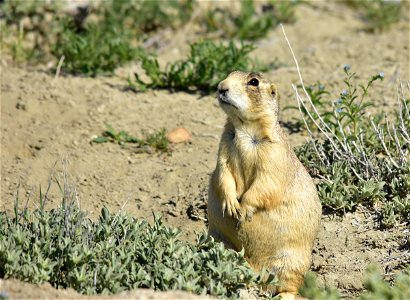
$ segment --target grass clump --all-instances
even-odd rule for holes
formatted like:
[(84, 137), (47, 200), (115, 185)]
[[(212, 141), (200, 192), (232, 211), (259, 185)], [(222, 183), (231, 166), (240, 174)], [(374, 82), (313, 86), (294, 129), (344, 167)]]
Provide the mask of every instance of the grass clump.
[[(388, 282), (384, 281), (381, 275), (375, 266), (370, 266), (366, 272), (364, 282), (365, 291), (360, 294), (357, 299), (362, 300), (366, 300), (377, 299), (381, 300), (398, 299), (410, 299), (410, 276), (408, 272), (404, 272), (397, 275), (393, 284), (389, 284)], [(305, 277), (304, 284), (300, 290), (300, 294), (308, 299), (329, 300), (337, 300), (341, 299), (340, 293), (333, 287), (324, 287), (319, 286), (316, 276), (310, 272)]]
[[(410, 128), (409, 99), (404, 96), (403, 90), (399, 94), (399, 107), (392, 122), (383, 114), (370, 116), (367, 109), (374, 104), (369, 95), (370, 89), (375, 82), (384, 78), (383, 72), (371, 77), (367, 84), (361, 85), (356, 83), (356, 73), (352, 72), (349, 66), (344, 67), (345, 77), (344, 82), (346, 87), (335, 102), (326, 101), (313, 102), (318, 93), (307, 90), (305, 101), (301, 98), (296, 88), (298, 103), (308, 129), (312, 138), (311, 142), (297, 148), (296, 152), (301, 160), (309, 170), (312, 176), (319, 180), (317, 187), (323, 206), (333, 211), (352, 211), (360, 204), (376, 210), (382, 226), (391, 227), (400, 222), (410, 222), (410, 163), (408, 159), (410, 144), (409, 134)], [(319, 95), (327, 95), (322, 87)]]
[(304, 297), (308, 299), (325, 300), (337, 300), (341, 299), (339, 291), (335, 288), (331, 287), (322, 287), (318, 284), (316, 275), (312, 272), (308, 272), (305, 276), (303, 286), (299, 289), (299, 293)]
[[(30, 61), (34, 59), (39, 55), (35, 48), (31, 47), (26, 44), (26, 33), (21, 22), (18, 26), (18, 32), (16, 36), (14, 36), (13, 32), (10, 28), (3, 24), (0, 25), (0, 28), (2, 32), (3, 37), (2, 44), (2, 50), (10, 54), (13, 61), (17, 64), (26, 63), (24, 62)], [(14, 37), (12, 39), (8, 38), (12, 36)]]
[(0, 29), (2, 33), (1, 37), (2, 41), (1, 49), (3, 54), (9, 54), (13, 62), (17, 64), (44, 62), (49, 53), (49, 44), (52, 37), (55, 33), (57, 27), (52, 16), (59, 14), (64, 5), (59, 1), (50, 1), (33, 0), (31, 1), (5, 1), (0, 4)]
[(364, 286), (367, 291), (359, 296), (359, 300), (384, 299), (410, 299), (410, 274), (407, 270), (397, 275), (394, 281), (394, 284), (392, 285), (383, 280), (382, 275), (380, 274), (375, 266), (370, 266), (366, 273), (366, 278), (364, 282)]
[(142, 59), (142, 67), (149, 78), (150, 82), (143, 81), (138, 74), (135, 74), (135, 81), (129, 80), (131, 88), (143, 90), (149, 88), (166, 88), (178, 90), (199, 90), (207, 92), (215, 88), (220, 80), (225, 77), (233, 70), (241, 70), (252, 69), (252, 64), (249, 53), (255, 49), (253, 45), (243, 44), (236, 46), (232, 41), (226, 46), (221, 43), (217, 44), (208, 40), (191, 44), (190, 52), (187, 58), (167, 65), (162, 71), (157, 60), (153, 55), (145, 55)]
[(7, 24), (14, 24), (18, 25), (22, 19), (27, 18), (27, 17), (31, 18), (33, 23), (38, 26), (44, 19), (45, 15), (45, 11), (54, 13), (62, 8), (65, 5), (59, 1), (50, 1), (39, 0), (21, 1), (11, 0), (2, 2), (0, 5), (2, 12), (2, 16)]
[(64, 55), (65, 61), (62, 68), (67, 72), (77, 74), (82, 74), (94, 76), (98, 74), (109, 74), (113, 72), (115, 68), (125, 63), (137, 58), (141, 50), (132, 46), (130, 33), (113, 23), (107, 21), (87, 24), (84, 29), (77, 28), (71, 20), (62, 21), (62, 28), (56, 42), (51, 49), (51, 53), (59, 60)]
[(237, 38), (241, 40), (255, 40), (266, 36), (269, 30), (272, 29), (281, 23), (292, 22), (295, 20), (294, 13), (294, 8), (301, 1), (278, 1), (272, 0), (262, 6), (260, 14), (257, 9), (253, 0), (246, 0), (241, 2), (239, 14), (235, 15), (231, 10), (227, 9), (214, 8), (206, 12), (202, 22), (205, 26), (207, 32), (223, 31), (222, 32), (225, 38)]
[[(134, 45), (147, 38), (150, 33), (161, 28), (170, 27), (175, 28), (189, 21), (193, 10), (194, 0), (144, 1), (117, 1), (111, 0), (98, 3), (89, 3), (87, 8), (70, 14), (62, 8), (68, 7), (60, 1), (49, 2), (42, 0), (32, 0), (28, 1), (6, 1), (1, 5), (3, 21), (1, 25), (2, 31), (10, 32), (3, 48), (10, 53), (15, 62), (39, 61), (52, 55), (59, 61), (64, 55), (63, 70), (68, 73), (92, 76), (100, 74), (111, 74), (115, 68), (127, 62), (137, 59), (140, 52)], [(31, 39), (26, 39), (26, 32), (30, 34)]]
[(390, 28), (392, 24), (399, 22), (401, 18), (402, 14), (403, 7), (406, 5), (405, 1), (394, 1), (374, 0), (370, 1), (354, 0), (345, 0), (346, 3), (354, 8), (358, 9), (366, 23), (366, 30), (372, 32), (378, 32), (386, 30)]
[(148, 146), (154, 149), (164, 151), (168, 150), (169, 142), (166, 136), (166, 132), (165, 128), (164, 128), (157, 132), (147, 136), (141, 139), (131, 136), (125, 131), (121, 130), (122, 131), (116, 131), (110, 124), (106, 124), (107, 129), (103, 132), (102, 136), (99, 136), (92, 141), (95, 143), (100, 143), (113, 142), (122, 145), (126, 143), (132, 143), (136, 144), (140, 147)]
[(157, 0), (129, 1), (120, 1), (113, 0), (103, 3), (102, 11), (105, 18), (112, 19), (117, 23), (136, 32), (134, 33), (141, 35), (163, 28), (169, 27), (176, 28), (184, 24), (190, 20), (195, 2), (195, 0), (175, 0), (161, 1)]
[(18, 210), (16, 201), (15, 214), (11, 216), (5, 212), (0, 212), (0, 278), (15, 278), (33, 283), (48, 282), (56, 288), (72, 288), (83, 294), (110, 294), (138, 288), (148, 288), (156, 290), (183, 290), (199, 294), (207, 294), (220, 297), (238, 297), (239, 289), (253, 286), (266, 282), (271, 283), (275, 281), (271, 275), (264, 281), (251, 270), (242, 253), (225, 249), (222, 243), (217, 243), (205, 235), (199, 235), (195, 244), (180, 240), (180, 231), (166, 225), (159, 216), (154, 214), (153, 225), (142, 219), (136, 219), (123, 213), (111, 214), (107, 208), (103, 208), (99, 219), (95, 221), (90, 220), (74, 201), (73, 189), (65, 184), (62, 188), (64, 196), (60, 206), (49, 211), (45, 210), (43, 205), (33, 211), (26, 209)]

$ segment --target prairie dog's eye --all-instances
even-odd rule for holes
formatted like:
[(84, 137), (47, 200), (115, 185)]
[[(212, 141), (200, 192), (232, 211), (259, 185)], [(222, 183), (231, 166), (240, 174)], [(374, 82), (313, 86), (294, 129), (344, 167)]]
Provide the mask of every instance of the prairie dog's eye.
[(248, 84), (256, 87), (260, 84), (259, 83), (258, 79), (254, 78), (253, 78), (248, 82)]

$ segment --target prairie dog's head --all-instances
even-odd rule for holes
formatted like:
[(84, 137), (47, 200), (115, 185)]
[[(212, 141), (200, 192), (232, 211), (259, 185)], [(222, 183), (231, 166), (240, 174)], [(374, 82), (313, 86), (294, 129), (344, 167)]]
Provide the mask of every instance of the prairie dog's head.
[(221, 106), (226, 113), (231, 117), (236, 117), (243, 121), (251, 121), (266, 117), (277, 117), (279, 108), (278, 105), (278, 95), (276, 85), (267, 80), (260, 73), (248, 72), (234, 71), (224, 80), (218, 84), (218, 99)]

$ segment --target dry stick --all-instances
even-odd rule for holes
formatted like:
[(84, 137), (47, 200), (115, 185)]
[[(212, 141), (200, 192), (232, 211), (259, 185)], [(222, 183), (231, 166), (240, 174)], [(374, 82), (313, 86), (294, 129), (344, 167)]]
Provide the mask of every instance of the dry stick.
[[(401, 85), (402, 101), (404, 105), (405, 109), (406, 114), (407, 112), (407, 117), (410, 118), (410, 112), (406, 102), (405, 99), (404, 93), (402, 85)], [(407, 82), (407, 86), (409, 90), (410, 93), (410, 82)]]
[(371, 123), (375, 131), (379, 138), (386, 153), (390, 159), (392, 163), (395, 167), (400, 168), (392, 157), (384, 141), (384, 138), (381, 132), (380, 133), (381, 129), (378, 129), (373, 121), (374, 120), (370, 120)]
[[(394, 139), (392, 134), (391, 133), (390, 129), (390, 125), (389, 121), (387, 117), (387, 114), (384, 114), (384, 116), (386, 124), (386, 129), (389, 139), (389, 143), (390, 145), (392, 140), (394, 142)], [(394, 143), (396, 147), (398, 150), (396, 142)]]
[(48, 184), (46, 192), (44, 196), (43, 205), (44, 208), (48, 199), (48, 196), (52, 183), (53, 174), (56, 166), (58, 162), (58, 160), (56, 160), (53, 165), (52, 168), (52, 170), (48, 179)]
[[(343, 144), (336, 135), (334, 135), (326, 123), (320, 115), (307, 92), (305, 87), (303, 81), (300, 71), (299, 65), (295, 55), (286, 34), (283, 26), (281, 23), (281, 27), (289, 48), (292, 54), (292, 56), (296, 65), (297, 71), (301, 85), (308, 100), (315, 112), (318, 117), (318, 118), (327, 130), (332, 134), (334, 138), (336, 138), (343, 148), (345, 148)], [(319, 126), (302, 101), (302, 104), (305, 108), (308, 113), (309, 116), (322, 133), (326, 136), (331, 143), (334, 148), (334, 150), (340, 153), (341, 153), (331, 137)], [(294, 85), (292, 85), (299, 98), (301, 98), (300, 97)]]
[(334, 136), (334, 137), (338, 139), (331, 131), (331, 130), (323, 119), (320, 115), (312, 101), (304, 85), (303, 78), (302, 78), (298, 62), (294, 53), (293, 48), (292, 48), (285, 32), (284, 27), (282, 24), (280, 24), (285, 38), (287, 43), (290, 50), (295, 63), (300, 82), (303, 90), (306, 96), (306, 97), (317, 115), (319, 119), (327, 130), (331, 132)]
[(65, 57), (63, 54), (60, 59), (57, 67), (55, 76), (54, 80), (56, 80), (59, 76), (62, 65), (64, 61)]
[(399, 109), (398, 114), (399, 112), (399, 116), (401, 123), (405, 122), (403, 120), (403, 113), (402, 111), (403, 109), (400, 96), (400, 91), (401, 81), (399, 86), (398, 84), (396, 89), (397, 97), (397, 101)]
[(397, 135), (397, 131), (393, 123), (392, 126), (393, 135), (396, 147), (399, 153), (400, 159), (400, 164), (402, 165), (404, 161), (406, 161), (405, 155), (403, 151), (402, 146), (401, 147), (400, 142)]
[[(340, 151), (338, 149), (331, 138), (330, 137), (321, 127), (313, 117), (310, 112), (306, 105), (299, 94), (295, 85), (293, 84), (292, 83), (292, 87), (295, 92), (298, 104), (299, 106), (299, 102), (301, 104), (307, 113), (309, 117), (314, 123), (318, 128), (326, 137), (332, 144), (335, 150), (335, 153), (336, 157), (340, 159), (343, 155), (344, 154)], [(302, 113), (302, 117), (304, 120), (304, 117)]]
[(113, 226), (116, 222), (116, 220), (121, 212), (122, 212), (127, 203), (129, 202), (130, 196), (128, 196), (126, 200), (122, 205), (120, 209), (116, 214), (112, 222)]
[[(329, 165), (329, 162), (326, 156), (323, 152), (323, 150), (321, 154), (317, 148), (315, 140), (314, 140), (312, 131), (310, 129), (304, 116), (301, 112), (301, 105), (300, 101), (297, 101), (299, 112), (301, 113), (302, 117), (302, 118), (307, 129), (309, 135), (313, 144), (315, 150), (320, 160), (327, 165)], [(326, 159), (326, 164), (322, 158), (322, 154), (325, 159)], [(292, 86), (293, 87), (294, 87), (293, 83)], [(298, 99), (297, 95), (296, 98), (297, 99)]]
[(316, 176), (326, 181), (331, 184), (335, 184), (333, 183), (335, 182), (330, 179), (322, 175), (318, 174)]
[(366, 149), (365, 144), (363, 138), (363, 132), (362, 130), (359, 134), (359, 140), (363, 154), (368, 165), (369, 166), (367, 172), (368, 178), (369, 176), (369, 169), (372, 173), (372, 176), (376, 176), (374, 175), (377, 174), (377, 172), (375, 172), (375, 169), (371, 160), (367, 155), (364, 149)]
[[(402, 82), (400, 80), (400, 84), (397, 90), (397, 100), (399, 104), (399, 105), (400, 126), (402, 138), (408, 143), (410, 144), (410, 135), (407, 130), (407, 128), (404, 123), (403, 112), (407, 114), (407, 118), (410, 118), (409, 108), (408, 108), (404, 95)], [(402, 97), (400, 97), (400, 96), (400, 91), (402, 95)], [(410, 91), (410, 84), (409, 86), (408, 85)]]
[(397, 102), (399, 107), (398, 111), (400, 122), (399, 128), (402, 130), (401, 134), (404, 140), (409, 143), (410, 138), (407, 132), (407, 130), (404, 124), (403, 113), (403, 107), (400, 96), (400, 91), (401, 81), (399, 86), (398, 84), (396, 91), (397, 95)]
[(391, 133), (389, 123), (387, 116), (385, 115), (387, 131), (389, 136), (390, 136), (390, 139), (393, 140), (394, 144), (396, 148), (399, 153), (400, 161), (400, 163), (401, 165), (404, 160), (405, 162), (405, 156), (401, 145), (397, 135), (396, 129), (393, 123), (392, 125), (391, 125), (393, 133), (392, 135)]
[(72, 198), (73, 197), (76, 201), (78, 209), (82, 207), (81, 206), (80, 200), (78, 196), (77, 190), (75, 186), (70, 184), (69, 179), (69, 174), (68, 170), (69, 160), (67, 156), (64, 156), (60, 159), (62, 160), (63, 172), (63, 185), (64, 183), (63, 190), (63, 197), (68, 200)]
[(356, 158), (351, 149), (349, 144), (347, 143), (347, 139), (345, 134), (343, 126), (342, 126), (339, 118), (337, 114), (336, 110), (334, 110), (335, 119), (337, 120), (338, 126), (343, 138), (343, 142), (348, 150), (349, 151), (349, 155), (348, 158), (354, 160)]
[[(406, 99), (404, 95), (404, 93), (402, 83), (400, 83), (402, 97), (401, 99), (403, 103), (404, 107), (405, 113), (406, 114), (408, 119), (410, 119), (410, 113), (409, 108), (407, 104)], [(402, 129), (406, 136), (406, 142), (409, 143), (410, 143), (410, 139), (408, 131), (407, 133), (407, 128), (404, 124), (404, 120), (401, 125)], [(408, 80), (407, 85), (410, 94), (410, 83)]]

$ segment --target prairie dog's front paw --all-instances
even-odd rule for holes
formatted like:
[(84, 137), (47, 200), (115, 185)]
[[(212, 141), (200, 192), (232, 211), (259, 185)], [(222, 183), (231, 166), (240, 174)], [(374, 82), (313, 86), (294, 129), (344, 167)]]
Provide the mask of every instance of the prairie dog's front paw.
[(240, 208), (240, 204), (237, 198), (235, 197), (229, 197), (222, 202), (222, 208), (223, 216), (226, 212), (229, 216), (231, 216), (237, 219), (239, 218)]
[(253, 198), (249, 198), (250, 195), (245, 193), (241, 198), (240, 201), (240, 221), (243, 222), (246, 220), (247, 221), (251, 221), (254, 213), (256, 211), (256, 207), (252, 205), (251, 204), (251, 199)]
[(254, 213), (256, 210), (257, 209), (253, 207), (245, 204), (241, 204), (240, 215), (240, 221), (242, 222), (247, 221), (251, 221)]

